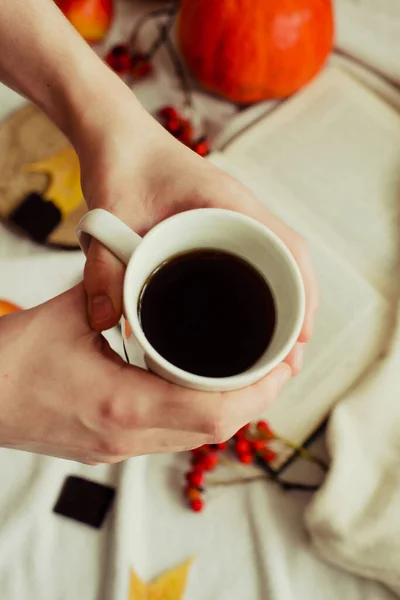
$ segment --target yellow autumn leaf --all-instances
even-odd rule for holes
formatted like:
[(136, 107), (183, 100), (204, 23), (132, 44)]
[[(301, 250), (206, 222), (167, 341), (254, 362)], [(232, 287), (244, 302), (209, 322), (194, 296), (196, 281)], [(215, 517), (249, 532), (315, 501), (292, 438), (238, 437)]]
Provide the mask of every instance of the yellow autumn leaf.
[(133, 570), (131, 571), (130, 584), (130, 591), (129, 600), (183, 600), (183, 596), (185, 591), (188, 574), (192, 561), (190, 560), (180, 566), (162, 575), (152, 583), (145, 585), (138, 577)]
[(146, 590), (147, 586), (141, 581), (133, 570), (131, 570), (130, 579), (130, 585), (129, 600), (147, 600), (147, 594)]
[(68, 146), (57, 154), (40, 161), (27, 165), (26, 170), (33, 172), (44, 173), (48, 175), (50, 179), (49, 184), (44, 194), (45, 199), (52, 201), (60, 210), (64, 217), (74, 211), (83, 202), (83, 195), (80, 182), (80, 167), (78, 158), (76, 153), (72, 146)]

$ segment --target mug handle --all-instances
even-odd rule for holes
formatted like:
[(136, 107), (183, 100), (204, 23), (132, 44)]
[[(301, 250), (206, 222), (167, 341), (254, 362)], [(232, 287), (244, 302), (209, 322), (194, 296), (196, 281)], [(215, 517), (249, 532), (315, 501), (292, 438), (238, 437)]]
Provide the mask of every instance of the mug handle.
[(85, 214), (78, 224), (76, 231), (79, 243), (86, 256), (88, 251), (91, 237), (99, 241), (118, 258), (122, 262), (127, 265), (132, 255), (143, 239), (117, 217), (111, 213), (103, 209), (94, 209)]

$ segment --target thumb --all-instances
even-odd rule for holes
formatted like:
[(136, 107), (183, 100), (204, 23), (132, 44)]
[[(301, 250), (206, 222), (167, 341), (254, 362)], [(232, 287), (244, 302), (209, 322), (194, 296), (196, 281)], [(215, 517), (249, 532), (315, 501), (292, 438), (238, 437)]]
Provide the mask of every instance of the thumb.
[(123, 281), (125, 269), (124, 265), (96, 240), (92, 239), (88, 253), (84, 271), (84, 282), (88, 300), (88, 309), (89, 321), (92, 328), (98, 331), (102, 331), (110, 328), (116, 325), (121, 317), (122, 309), (122, 303)]

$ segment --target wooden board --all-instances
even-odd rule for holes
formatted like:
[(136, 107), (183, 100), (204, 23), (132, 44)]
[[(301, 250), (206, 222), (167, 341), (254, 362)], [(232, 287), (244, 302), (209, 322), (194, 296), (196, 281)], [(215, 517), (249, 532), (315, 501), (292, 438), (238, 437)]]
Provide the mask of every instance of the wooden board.
[[(42, 173), (30, 173), (24, 170), (25, 165), (41, 160), (62, 150), (68, 143), (65, 137), (56, 127), (36, 106), (30, 104), (15, 112), (0, 124), (0, 218), (6, 222), (8, 216), (14, 208), (18, 206), (26, 195), (33, 191), (43, 193), (48, 185), (48, 176)], [(84, 201), (78, 208), (66, 217), (48, 237), (47, 244), (72, 248), (79, 248), (75, 232), (79, 219), (88, 211)]]

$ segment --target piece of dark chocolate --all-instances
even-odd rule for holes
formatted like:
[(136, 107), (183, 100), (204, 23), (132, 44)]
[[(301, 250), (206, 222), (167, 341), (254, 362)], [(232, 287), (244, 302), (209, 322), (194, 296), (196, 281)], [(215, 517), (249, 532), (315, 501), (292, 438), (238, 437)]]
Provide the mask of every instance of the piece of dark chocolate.
[(58, 514), (72, 519), (95, 528), (99, 529), (102, 525), (107, 514), (111, 507), (115, 494), (115, 489), (109, 486), (75, 476), (68, 476), (64, 483), (57, 501), (54, 507), (53, 511)]
[(51, 201), (47, 200), (38, 193), (29, 193), (22, 201), (9, 215), (8, 220), (15, 225), (36, 242), (44, 243), (48, 237), (61, 222), (62, 216), (60, 209)]

